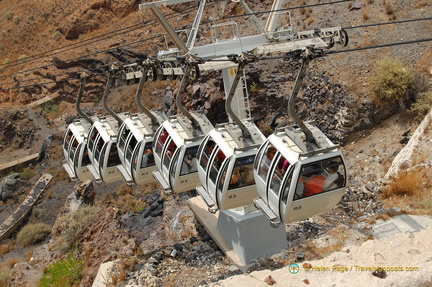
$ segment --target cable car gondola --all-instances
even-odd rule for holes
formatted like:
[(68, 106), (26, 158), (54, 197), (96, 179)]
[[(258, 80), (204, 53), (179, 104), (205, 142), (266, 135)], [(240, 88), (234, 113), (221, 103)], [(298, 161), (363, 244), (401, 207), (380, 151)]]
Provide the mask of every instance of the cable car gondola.
[(204, 137), (213, 127), (213, 126), (202, 111), (198, 111), (188, 112), (183, 106), (181, 102), (181, 95), (184, 91), (186, 87), (186, 83), (189, 76), (191, 67), (187, 65), (176, 99), (176, 105), (182, 113), (171, 117), (161, 125), (155, 134), (152, 147), (155, 161), (158, 170), (153, 171), (154, 176), (163, 188), (165, 192), (169, 192), (173, 191), (177, 193), (183, 192), (194, 189), (199, 183), (196, 164), (197, 160), (196, 158), (198, 147)]
[(151, 111), (145, 108), (141, 102), (140, 96), (143, 88), (144, 83), (147, 79), (147, 71), (149, 67), (146, 67), (143, 71), (136, 94), (136, 104), (144, 113), (131, 114), (126, 117), (120, 127), (117, 139), (117, 144), (119, 157), (122, 164), (117, 167), (129, 185), (130, 184), (147, 184), (155, 181), (152, 172), (157, 169), (152, 150), (152, 145), (155, 131), (160, 124), (167, 119), (164, 113), (157, 111)]
[(333, 144), (319, 129), (310, 123), (303, 123), (294, 112), (294, 102), (301, 85), (309, 59), (307, 55), (302, 57), (301, 67), (288, 103), (288, 113), (298, 125), (278, 129), (271, 135), (267, 139), (260, 148), (254, 164), (254, 176), (259, 196), (254, 201), (256, 207), (260, 209), (270, 221), (272, 226), (277, 226), (282, 223), (288, 223), (304, 219), (324, 213), (335, 207), (344, 194), (346, 183), (346, 170), (344, 158), (337, 145)]
[(201, 195), (207, 205), (210, 212), (215, 212), (220, 209), (230, 209), (253, 204), (253, 199), (258, 196), (253, 175), (253, 164), (258, 149), (265, 139), (265, 137), (250, 118), (239, 119), (232, 109), (232, 103), (234, 99), (234, 93), (238, 97), (246, 98), (243, 94), (244, 90), (240, 90), (242, 95), (235, 93), (246, 62), (244, 59), (239, 63), (238, 70), (226, 100), (226, 109), (227, 113), (233, 122), (218, 125), (205, 137), (198, 150), (199, 159), (198, 172), (201, 185), (196, 187), (197, 192)]
[(80, 180), (83, 181), (88, 180), (93, 178), (87, 166), (90, 162), (87, 150), (87, 138), (88, 132), (93, 121), (80, 110), (80, 102), (87, 76), (84, 76), (81, 80), (80, 87), (76, 102), (76, 109), (81, 118), (75, 120), (70, 124), (69, 124), (64, 133), (63, 140), (63, 153), (65, 157), (65, 162), (63, 166), (72, 181)]
[(106, 99), (109, 93), (112, 82), (112, 77), (113, 71), (111, 71), (108, 78), (102, 101), (105, 109), (111, 116), (98, 116), (96, 121), (94, 121), (90, 130), (87, 146), (89, 156), (91, 164), (87, 166), (97, 182), (101, 182), (110, 183), (124, 179), (117, 167), (121, 162), (118, 154), (117, 141), (118, 130), (123, 121), (126, 117), (127, 113), (116, 114), (106, 105)]

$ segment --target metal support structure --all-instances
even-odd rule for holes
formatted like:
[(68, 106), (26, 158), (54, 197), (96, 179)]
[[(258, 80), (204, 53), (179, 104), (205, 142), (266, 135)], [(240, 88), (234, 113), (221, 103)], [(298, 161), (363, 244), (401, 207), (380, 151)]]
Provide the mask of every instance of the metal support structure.
[(80, 109), (80, 105), (81, 99), (83, 93), (85, 82), (86, 84), (87, 75), (85, 75), (81, 78), (80, 85), (80, 86), (77, 98), (75, 105), (78, 115), (85, 119), (88, 123), (92, 125), (93, 124), (93, 120), (89, 117)]
[(249, 7), (243, 0), (237, 0), (232, 2), (239, 2), (245, 11), (247, 15), (252, 21), (253, 24), (257, 30), (258, 33), (260, 34), (264, 34), (265, 32), (264, 28), (262, 25), (260, 20), (256, 17), (254, 13)]
[(282, 6), (283, 0), (275, 0), (272, 5), (271, 10), (271, 12), (266, 24), (265, 28), (265, 32), (271, 34), (275, 31), (277, 23), (278, 24), (280, 11), (278, 11)]
[(202, 17), (204, 13), (203, 12), (206, 2), (206, 0), (201, 0), (200, 3), (198, 10), (198, 11), (194, 20), (194, 22), (191, 28), (191, 31), (188, 38), (186, 45), (187, 51), (184, 52), (186, 52), (190, 51), (193, 48), (196, 37), (198, 32), (198, 28), (200, 24), (201, 20)]
[(149, 7), (152, 11), (155, 16), (171, 38), (178, 49), (182, 51), (185, 55), (188, 51), (188, 49), (184, 42), (183, 42), (165, 18), (155, 4), (150, 4)]

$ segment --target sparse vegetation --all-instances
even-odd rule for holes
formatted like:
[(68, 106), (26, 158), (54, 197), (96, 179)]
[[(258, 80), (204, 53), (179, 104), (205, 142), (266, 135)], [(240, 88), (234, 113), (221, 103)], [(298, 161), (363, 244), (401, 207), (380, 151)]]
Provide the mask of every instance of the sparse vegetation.
[(383, 197), (388, 198), (396, 196), (411, 196), (418, 197), (421, 195), (423, 179), (424, 179), (426, 175), (426, 171), (422, 169), (412, 169), (408, 171), (399, 172), (398, 176), (394, 179), (387, 189), (383, 193)]
[(11, 269), (7, 268), (4, 264), (1, 264), (0, 267), (0, 287), (6, 287), (7, 285), (7, 280), (9, 276), (10, 270)]
[(250, 86), (249, 90), (250, 90), (251, 93), (258, 93), (260, 89), (258, 84), (255, 82), (253, 82)]
[(0, 245), (0, 256), (2, 256), (8, 253), (12, 250), (14, 246), (14, 242), (10, 240), (5, 243)]
[(396, 18), (395, 11), (392, 5), (391, 4), (391, 3), (384, 1), (385, 10), (386, 16), (387, 14), (389, 16), (389, 20), (395, 20)]
[(56, 41), (60, 40), (61, 36), (62, 35), (60, 31), (56, 30), (58, 31), (55, 31), (52, 35), (52, 39)]
[(18, 16), (14, 16), (16, 17), (13, 17), (13, 20), (14, 24), (19, 24), (21, 20), (22, 19)]
[(54, 286), (58, 287), (75, 286), (80, 282), (81, 276), (84, 266), (84, 262), (76, 257), (69, 256), (64, 259), (53, 263), (48, 266), (40, 282), (39, 287), (49, 287)]
[(432, 91), (429, 92), (420, 94), (420, 95), (417, 100), (411, 107), (409, 111), (408, 111), (411, 116), (415, 118), (415, 120), (421, 121), (431, 109), (432, 107)]
[(14, 16), (14, 12), (13, 11), (9, 11), (7, 12), (6, 12), (5, 16), (5, 20), (10, 21), (12, 20)]
[(362, 17), (364, 21), (368, 20), (370, 17), (369, 16), (368, 9), (365, 9), (363, 12), (363, 17)]
[(36, 173), (36, 168), (30, 169), (31, 168), (26, 168), (19, 174), (21, 175), (21, 179), (26, 180), (28, 180), (33, 177)]
[(19, 233), (18, 232), (17, 239), (16, 238), (17, 244), (18, 244), (24, 247), (34, 245), (39, 243), (46, 239), (47, 237), (51, 232), (51, 227), (48, 225), (44, 223), (38, 223), (36, 224), (29, 224), (23, 227)]
[(93, 220), (98, 212), (99, 212), (100, 208), (96, 206), (85, 205), (76, 211), (72, 213), (65, 215), (62, 222), (64, 222), (66, 226), (62, 226), (61, 230), (56, 230), (54, 231), (60, 233), (60, 235), (57, 239), (56, 246), (59, 251), (66, 253), (79, 241), (80, 237), (86, 228), (92, 224)]
[(55, 101), (49, 101), (49, 102), (42, 104), (41, 107), (44, 114), (50, 119), (54, 119), (58, 117), (60, 113), (64, 111), (67, 107), (67, 104), (63, 101), (59, 103)]
[(27, 56), (28, 55), (23, 54), (18, 57), (18, 62), (21, 64), (25, 64)]
[(15, 265), (16, 264), (22, 261), (18, 258), (12, 257), (14, 258), (10, 258), (7, 262), (7, 267), (8, 265), (9, 269), (12, 269)]
[(3, 62), (1, 66), (0, 67), (0, 71), (1, 71), (9, 64), (10, 60), (11, 59), (6, 58)]
[(116, 191), (116, 195), (111, 200), (113, 205), (118, 208), (121, 212), (123, 214), (130, 211), (134, 212), (138, 212), (144, 209), (146, 206), (145, 202), (142, 201), (137, 199), (131, 194), (132, 192), (132, 188), (126, 184), (122, 185), (120, 185), (118, 189)]
[(379, 62), (374, 73), (373, 72), (372, 89), (377, 102), (386, 102), (395, 103), (399, 102), (403, 107), (403, 101), (408, 99), (410, 89), (412, 88), (414, 78), (410, 71), (404, 67), (404, 65), (398, 59), (385, 58)]

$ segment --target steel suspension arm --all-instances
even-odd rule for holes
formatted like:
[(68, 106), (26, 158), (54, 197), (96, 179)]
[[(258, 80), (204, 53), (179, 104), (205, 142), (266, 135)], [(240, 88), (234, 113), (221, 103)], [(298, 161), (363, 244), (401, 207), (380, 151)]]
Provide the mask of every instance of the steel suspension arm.
[(142, 76), (138, 85), (138, 87), (135, 98), (136, 105), (151, 119), (153, 126), (158, 126), (159, 124), (155, 116), (142, 104), (141, 97), (142, 92), (144, 85), (144, 84), (147, 80), (147, 75), (150, 66), (147, 64), (143, 66), (142, 72)]
[(83, 118), (90, 124), (91, 124), (92, 126), (93, 122), (90, 117), (89, 117), (80, 109), (80, 105), (81, 99), (83, 92), (85, 83), (88, 76), (86, 75), (85, 75), (81, 78), (80, 82), (80, 86), (77, 98), (75, 105), (78, 115), (79, 115)]
[(298, 116), (295, 111), (295, 101), (302, 84), (306, 71), (308, 65), (311, 60), (306, 57), (302, 57), (301, 62), (301, 66), (298, 74), (293, 88), (290, 96), (288, 102), (288, 113), (289, 115), (304, 133), (306, 137), (306, 142), (311, 143), (315, 141), (311, 131), (309, 130), (303, 122)]
[(105, 110), (112, 116), (116, 119), (119, 125), (123, 124), (122, 123), (122, 120), (118, 117), (116, 113), (109, 108), (107, 104), (107, 98), (110, 91), (113, 79), (113, 76), (114, 72), (112, 69), (109, 74), (107, 82), (103, 96), (102, 103)]

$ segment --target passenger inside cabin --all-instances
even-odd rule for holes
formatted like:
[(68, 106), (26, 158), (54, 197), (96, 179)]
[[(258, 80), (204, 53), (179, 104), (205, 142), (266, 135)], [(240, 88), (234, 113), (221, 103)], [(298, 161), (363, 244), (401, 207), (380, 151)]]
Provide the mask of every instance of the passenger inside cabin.
[(276, 152), (276, 148), (272, 146), (269, 146), (264, 157), (263, 158), (261, 162), (260, 171), (261, 176), (264, 180), (266, 176), (271, 163), (274, 157)]
[(322, 168), (321, 164), (317, 163), (318, 164), (313, 164), (303, 167), (301, 175), (303, 177), (304, 189), (304, 194), (303, 192), (304, 197), (305, 197), (320, 193), (323, 191), (324, 182), (325, 178), (324, 172)]
[(233, 171), (229, 184), (229, 189), (235, 188), (239, 187), (240, 181), (240, 168), (238, 167), (234, 167)]
[(141, 164), (141, 168), (146, 167), (147, 167), (149, 158), (152, 154), (152, 150), (151, 149), (148, 149), (144, 150)]
[(244, 167), (244, 171), (241, 173), (240, 180), (240, 185), (243, 186), (244, 186), (256, 183), (254, 178), (252, 165), (248, 165)]
[(330, 167), (326, 168), (327, 175), (325, 179), (324, 184), (323, 186), (324, 190), (329, 190), (334, 189), (338, 187), (338, 183), (337, 183), (339, 176), (338, 171), (338, 167), (337, 163), (332, 163), (334, 164)]

